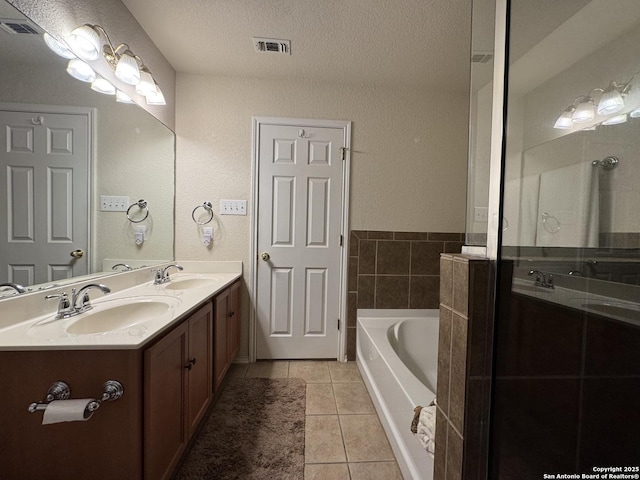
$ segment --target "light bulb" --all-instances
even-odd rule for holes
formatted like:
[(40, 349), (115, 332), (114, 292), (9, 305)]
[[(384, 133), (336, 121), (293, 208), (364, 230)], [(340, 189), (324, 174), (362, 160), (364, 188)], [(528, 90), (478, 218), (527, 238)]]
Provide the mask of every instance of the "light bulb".
[(136, 86), (136, 93), (146, 96), (156, 91), (155, 82), (152, 76), (148, 71), (142, 70), (140, 73), (140, 82)]
[(76, 55), (65, 45), (60, 41), (45, 32), (43, 35), (46, 44), (53, 52), (62, 57), (67, 59), (71, 59), (76, 58)]
[(68, 62), (67, 71), (71, 76), (81, 81), (91, 83), (96, 79), (96, 75), (92, 68), (81, 60), (76, 58), (77, 59), (72, 59)]
[(609, 115), (618, 112), (624, 108), (624, 101), (616, 83), (612, 81), (603, 93), (597, 107), (597, 111), (598, 115)]
[(132, 56), (126, 53), (120, 57), (115, 70), (115, 76), (126, 84), (133, 85), (137, 85), (140, 81), (140, 71), (136, 59)]
[(166, 105), (165, 97), (157, 84), (155, 86), (156, 88), (154, 92), (149, 93), (146, 97), (146, 103), (149, 105)]
[(629, 116), (632, 118), (640, 118), (640, 108), (637, 108), (630, 112)]
[(573, 125), (572, 117), (573, 107), (570, 107), (564, 111), (558, 118), (555, 123), (553, 128), (560, 129), (570, 129)]
[(90, 25), (84, 25), (73, 30), (69, 36), (66, 39), (72, 50), (81, 58), (85, 60), (95, 60), (99, 57), (101, 48), (101, 42), (98, 34)]
[(100, 93), (111, 95), (115, 95), (116, 91), (115, 87), (107, 80), (101, 77), (97, 77), (91, 84), (91, 89)]
[(590, 97), (586, 97), (575, 109), (572, 115), (573, 122), (578, 123), (583, 123), (592, 120), (595, 116), (595, 109), (593, 101)]

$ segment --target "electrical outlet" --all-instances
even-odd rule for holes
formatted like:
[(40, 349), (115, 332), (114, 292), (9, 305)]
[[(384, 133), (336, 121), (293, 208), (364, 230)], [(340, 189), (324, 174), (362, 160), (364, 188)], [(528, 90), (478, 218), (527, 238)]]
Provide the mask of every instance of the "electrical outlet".
[(488, 207), (474, 207), (474, 221), (479, 222), (487, 222), (488, 220)]
[(123, 211), (126, 212), (130, 205), (129, 196), (112, 196), (100, 195), (100, 211), (114, 211), (119, 212)]
[(220, 215), (246, 215), (246, 208), (247, 200), (226, 200), (222, 199), (224, 200), (220, 200)]

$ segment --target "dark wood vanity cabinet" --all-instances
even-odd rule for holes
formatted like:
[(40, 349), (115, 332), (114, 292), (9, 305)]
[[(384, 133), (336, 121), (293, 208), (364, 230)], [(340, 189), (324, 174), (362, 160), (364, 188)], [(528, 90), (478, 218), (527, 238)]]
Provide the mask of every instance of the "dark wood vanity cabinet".
[(232, 362), (239, 351), (240, 343), (240, 292), (241, 282), (237, 281), (226, 289), (217, 295), (214, 300), (214, 382), (213, 389), (217, 390), (220, 386)]
[(155, 480), (169, 478), (211, 401), (212, 379), (212, 305), (209, 303), (199, 309), (177, 327), (144, 351), (144, 479)]

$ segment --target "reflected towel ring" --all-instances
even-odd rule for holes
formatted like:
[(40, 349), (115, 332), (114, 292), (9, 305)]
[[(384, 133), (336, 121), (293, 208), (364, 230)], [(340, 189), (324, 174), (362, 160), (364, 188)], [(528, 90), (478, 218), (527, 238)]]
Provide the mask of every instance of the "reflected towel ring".
[[(199, 225), (203, 225), (207, 224), (211, 222), (214, 216), (214, 215), (211, 202), (205, 202), (201, 205), (199, 205), (194, 208), (192, 212), (192, 218), (195, 223)], [(209, 217), (206, 221), (202, 222), (199, 222), (195, 217), (195, 215), (196, 211), (200, 208), (202, 208), (209, 213)]]
[[(138, 200), (140, 201), (134, 203), (129, 206), (126, 212), (127, 217), (130, 222), (135, 223), (139, 223), (143, 221), (147, 218), (149, 214), (149, 210), (147, 202), (143, 199)], [(138, 220), (134, 220), (130, 215), (130, 210), (135, 206), (139, 206), (137, 207), (141, 210), (146, 210), (144, 217)]]
[(543, 228), (549, 233), (553, 234), (557, 233), (560, 229), (560, 222), (556, 217), (551, 215), (546, 212), (542, 212), (542, 218)]

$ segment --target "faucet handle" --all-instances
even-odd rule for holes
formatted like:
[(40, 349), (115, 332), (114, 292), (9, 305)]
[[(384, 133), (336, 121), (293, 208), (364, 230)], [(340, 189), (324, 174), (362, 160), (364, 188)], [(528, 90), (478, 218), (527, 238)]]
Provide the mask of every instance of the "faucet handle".
[(535, 285), (542, 285), (544, 282), (544, 278), (543, 273), (537, 270), (530, 270), (528, 273), (529, 276), (536, 275)]
[(70, 309), (71, 305), (69, 298), (66, 292), (63, 292), (59, 294), (53, 294), (44, 296), (45, 300), (59, 299), (58, 306), (58, 314), (62, 314)]

